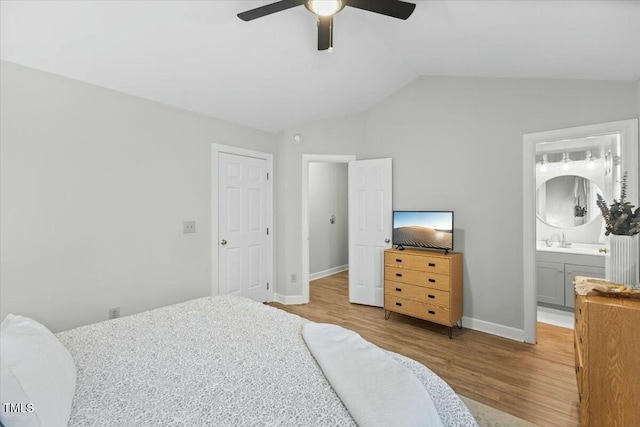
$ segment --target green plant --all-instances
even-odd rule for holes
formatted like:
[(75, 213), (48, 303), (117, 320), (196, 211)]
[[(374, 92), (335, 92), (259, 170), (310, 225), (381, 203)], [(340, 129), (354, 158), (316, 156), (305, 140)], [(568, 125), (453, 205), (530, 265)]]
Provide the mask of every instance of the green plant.
[(618, 235), (625, 235), (632, 236), (640, 233), (640, 206), (633, 211), (634, 205), (625, 200), (627, 195), (627, 172), (625, 172), (621, 184), (621, 197), (619, 201), (616, 200), (608, 207), (601, 194), (597, 194), (597, 205), (600, 209), (605, 222), (606, 236), (611, 234)]

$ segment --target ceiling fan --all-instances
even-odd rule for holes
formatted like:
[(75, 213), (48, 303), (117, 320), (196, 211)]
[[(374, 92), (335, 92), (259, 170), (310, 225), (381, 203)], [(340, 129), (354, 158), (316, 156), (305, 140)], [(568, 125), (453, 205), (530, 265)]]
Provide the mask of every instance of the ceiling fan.
[(243, 12), (237, 15), (241, 20), (248, 21), (298, 6), (303, 5), (310, 11), (318, 16), (318, 50), (327, 50), (331, 51), (333, 44), (333, 16), (347, 6), (356, 8), (400, 19), (406, 20), (413, 12), (416, 6), (415, 4), (399, 0), (283, 0)]

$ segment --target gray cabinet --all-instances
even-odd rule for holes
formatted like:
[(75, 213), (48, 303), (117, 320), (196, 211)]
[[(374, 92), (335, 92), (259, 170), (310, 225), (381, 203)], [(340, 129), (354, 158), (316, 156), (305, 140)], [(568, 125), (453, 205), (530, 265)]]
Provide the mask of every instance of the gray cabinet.
[(575, 276), (581, 276), (604, 279), (605, 277), (605, 269), (601, 267), (587, 266), (571, 264), (564, 264), (565, 271), (564, 286), (565, 297), (564, 298), (564, 305), (568, 307), (574, 307), (574, 286), (573, 282)]
[[(597, 278), (605, 278), (604, 257), (599, 257), (573, 258), (565, 256), (557, 257), (558, 262), (554, 261), (547, 254), (543, 257), (539, 257), (536, 263), (538, 302), (545, 304), (550, 304), (564, 308), (574, 308), (574, 286), (573, 282), (575, 276), (583, 276)], [(570, 262), (580, 262), (593, 265), (586, 265), (575, 263)], [(594, 258), (594, 262), (592, 263), (590, 258)], [(602, 264), (601, 266), (592, 264)]]
[(559, 305), (564, 305), (565, 301), (565, 289), (564, 285), (565, 279), (565, 275), (564, 264), (553, 262), (538, 261), (536, 264), (537, 266), (537, 282), (538, 302)]

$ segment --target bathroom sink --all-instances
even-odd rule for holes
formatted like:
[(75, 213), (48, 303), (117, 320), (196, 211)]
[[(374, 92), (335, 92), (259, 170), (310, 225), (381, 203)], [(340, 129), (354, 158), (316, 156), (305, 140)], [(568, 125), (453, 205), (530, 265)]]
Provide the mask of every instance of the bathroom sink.
[(554, 241), (550, 247), (543, 241), (537, 241), (537, 251), (569, 253), (589, 255), (604, 256), (605, 252), (600, 252), (600, 249), (607, 248), (607, 244), (601, 243), (571, 243), (569, 247), (565, 248), (560, 246), (560, 242)]

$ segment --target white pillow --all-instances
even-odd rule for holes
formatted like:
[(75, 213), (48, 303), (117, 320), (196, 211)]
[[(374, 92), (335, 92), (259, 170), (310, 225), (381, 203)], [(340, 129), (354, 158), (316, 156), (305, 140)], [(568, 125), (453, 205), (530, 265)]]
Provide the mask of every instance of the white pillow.
[[(72, 357), (64, 345), (43, 325), (30, 318), (9, 314), (0, 325), (0, 403), (0, 419), (5, 427), (19, 426), (62, 427), (68, 424), (76, 383), (76, 368)], [(22, 404), (17, 411), (11, 411), (3, 403)]]

